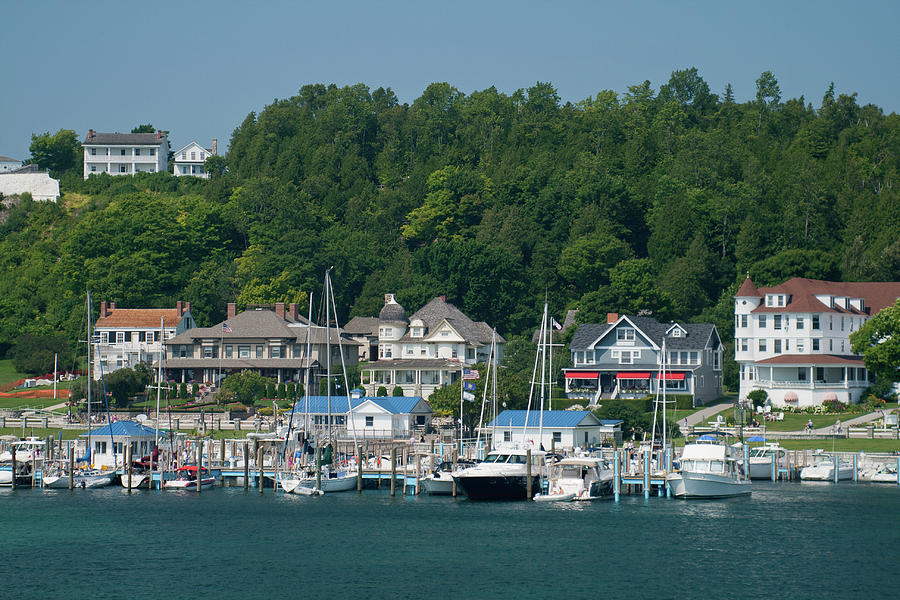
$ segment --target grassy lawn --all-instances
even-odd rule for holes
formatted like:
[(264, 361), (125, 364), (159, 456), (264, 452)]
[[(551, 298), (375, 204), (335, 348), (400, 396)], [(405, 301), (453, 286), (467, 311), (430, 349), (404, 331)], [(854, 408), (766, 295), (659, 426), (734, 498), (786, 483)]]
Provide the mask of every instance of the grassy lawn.
[(805, 429), (807, 422), (812, 419), (814, 428), (831, 427), (837, 419), (844, 423), (848, 420), (862, 415), (856, 414), (841, 414), (813, 415), (796, 413), (785, 413), (783, 421), (765, 422), (766, 429), (774, 431), (797, 431)]
[[(895, 452), (900, 450), (900, 440), (882, 439), (855, 439), (839, 438), (834, 441), (834, 450), (840, 452), (856, 452), (860, 451), (873, 452)], [(821, 449), (827, 452), (832, 450), (832, 440), (826, 439), (816, 440), (781, 440), (781, 445), (789, 450)]]
[[(63, 429), (43, 428), (37, 428), (29, 427), (25, 429), (25, 436), (36, 436), (42, 438), (52, 437), (56, 440), (59, 435), (59, 432), (62, 431), (62, 437), (64, 440), (75, 439), (81, 434), (86, 432), (86, 430)], [(0, 428), (0, 435), (11, 435), (19, 437), (22, 435), (22, 427), (12, 428), (6, 428)]]
[(25, 377), (25, 374), (17, 372), (13, 364), (12, 359), (4, 359), (0, 361), (0, 385), (18, 380)]
[(56, 399), (50, 398), (5, 397), (0, 397), (0, 409), (13, 409), (22, 407), (33, 408), (42, 408), (66, 402), (67, 398), (60, 398)]

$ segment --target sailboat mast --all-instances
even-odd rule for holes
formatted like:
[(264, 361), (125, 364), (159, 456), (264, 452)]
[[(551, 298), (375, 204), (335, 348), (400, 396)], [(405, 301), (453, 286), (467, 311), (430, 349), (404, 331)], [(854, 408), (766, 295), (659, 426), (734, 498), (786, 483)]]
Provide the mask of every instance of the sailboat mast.
[(164, 317), (161, 317), (160, 328), (160, 351), (158, 364), (157, 381), (157, 397), (156, 416), (155, 439), (155, 448), (158, 448), (160, 409), (161, 392), (162, 368), (163, 356), (165, 355), (164, 328)]
[(330, 290), (330, 267), (325, 274), (325, 298), (324, 296), (326, 317), (325, 321), (326, 343), (326, 379), (327, 401), (328, 443), (332, 442), (331, 405), (331, 387), (330, 383), (331, 369), (330, 323), (330, 307), (328, 297)]
[[(341, 339), (339, 322), (337, 309), (333, 293), (331, 295), (331, 303), (334, 314), (335, 328), (337, 334), (338, 346), (341, 362), (342, 375), (348, 410), (347, 417), (349, 421), (354, 443), (354, 449), (359, 449), (356, 436), (355, 423), (352, 417), (352, 410), (349, 383)], [(357, 457), (360, 462), (363, 457)]]
[(305, 381), (304, 392), (305, 400), (304, 435), (307, 439), (309, 435), (309, 393), (310, 371), (311, 361), (310, 357), (311, 347), (312, 308), (313, 304), (313, 292), (310, 292), (310, 296), (308, 313), (307, 334), (307, 341), (305, 359), (306, 357), (306, 367), (304, 375)]
[(91, 433), (92, 427), (91, 423), (92, 377), (91, 348), (91, 298), (90, 291), (87, 290), (86, 300), (87, 322), (87, 402), (88, 438), (87, 442), (88, 446), (87, 454), (89, 462), (89, 466), (93, 464), (93, 459)]
[(538, 439), (539, 445), (542, 445), (544, 405), (545, 398), (545, 394), (547, 358), (546, 353), (547, 345), (546, 341), (547, 329), (547, 320), (548, 306), (545, 300), (543, 313), (539, 346), (541, 355), (541, 396), (539, 422), (539, 432)]
[(663, 358), (662, 362), (663, 384), (663, 390), (662, 394), (663, 404), (662, 435), (662, 446), (663, 452), (665, 452), (667, 439), (666, 437), (667, 421), (667, 411), (666, 390), (667, 386), (666, 371), (666, 340), (664, 336), (662, 344), (662, 352)]

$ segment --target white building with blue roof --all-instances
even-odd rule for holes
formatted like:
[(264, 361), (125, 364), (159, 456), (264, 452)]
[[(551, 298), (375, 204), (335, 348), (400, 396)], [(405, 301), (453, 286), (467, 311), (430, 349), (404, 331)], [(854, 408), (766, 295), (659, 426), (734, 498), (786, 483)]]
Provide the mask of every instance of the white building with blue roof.
[(80, 437), (86, 445), (89, 435), (90, 437), (91, 465), (95, 468), (116, 468), (124, 463), (124, 455), (126, 447), (130, 446), (133, 456), (137, 458), (150, 455), (154, 449), (157, 436), (156, 430), (133, 421), (118, 421), (91, 430), (90, 434), (84, 433)]
[(303, 429), (308, 422), (310, 432), (320, 432), (328, 428), (330, 414), (330, 421), (335, 432), (339, 437), (353, 438), (355, 432), (356, 437), (362, 439), (407, 439), (411, 436), (425, 432), (431, 425), (433, 411), (427, 401), (420, 397), (388, 397), (362, 396), (354, 393), (348, 402), (347, 396), (330, 396), (330, 405), (328, 396), (312, 396), (299, 398), (292, 413), (294, 427)]
[(541, 411), (505, 410), (486, 427), (496, 433), (495, 447), (501, 443), (519, 443), (549, 450), (553, 447), (560, 449), (571, 449), (584, 446), (589, 447), (612, 441), (621, 442), (621, 420), (601, 420), (589, 411), (545, 410), (541, 420)]

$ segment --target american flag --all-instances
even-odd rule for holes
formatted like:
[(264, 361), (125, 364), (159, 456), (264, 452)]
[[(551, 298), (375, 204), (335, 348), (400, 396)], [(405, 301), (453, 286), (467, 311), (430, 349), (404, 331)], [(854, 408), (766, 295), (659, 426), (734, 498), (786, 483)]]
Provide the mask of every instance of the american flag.
[(228, 326), (226, 322), (223, 322), (222, 327), (223, 334), (224, 333), (232, 333), (232, 329)]

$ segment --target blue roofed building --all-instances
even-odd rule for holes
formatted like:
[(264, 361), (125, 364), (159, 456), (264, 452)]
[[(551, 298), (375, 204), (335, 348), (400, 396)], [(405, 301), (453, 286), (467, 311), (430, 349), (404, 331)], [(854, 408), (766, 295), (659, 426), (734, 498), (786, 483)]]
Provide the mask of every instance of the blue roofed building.
[(134, 421), (117, 421), (91, 430), (90, 435), (86, 433), (80, 435), (82, 442), (86, 445), (89, 436), (91, 445), (91, 463), (94, 468), (114, 468), (124, 463), (126, 445), (131, 447), (132, 455), (139, 458), (151, 454), (155, 446), (157, 434), (156, 430)]
[(330, 406), (328, 396), (312, 396), (299, 398), (293, 411), (293, 427), (305, 430), (308, 422), (310, 433), (321, 433), (328, 429), (329, 416), (335, 435), (342, 439), (352, 439), (354, 435), (358, 439), (405, 439), (424, 433), (430, 428), (433, 412), (427, 401), (420, 397), (386, 397), (362, 396), (357, 389), (353, 391), (349, 403), (346, 396), (330, 396)]
[(505, 410), (486, 427), (496, 432), (495, 446), (504, 442), (531, 445), (549, 450), (553, 447), (560, 449), (574, 449), (575, 447), (594, 446), (602, 443), (621, 442), (621, 420), (601, 420), (589, 411), (545, 410), (541, 420), (541, 411)]

